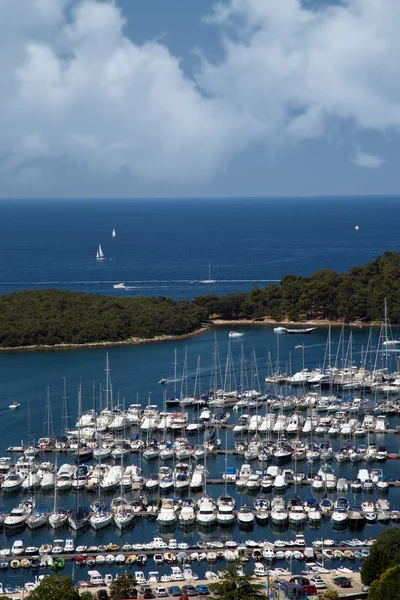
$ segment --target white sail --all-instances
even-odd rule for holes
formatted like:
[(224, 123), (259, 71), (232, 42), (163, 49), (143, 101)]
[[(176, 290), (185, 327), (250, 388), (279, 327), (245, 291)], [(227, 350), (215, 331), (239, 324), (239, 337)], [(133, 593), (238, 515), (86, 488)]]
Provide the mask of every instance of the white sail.
[(112, 237), (115, 238), (116, 237), (116, 233), (115, 228), (113, 228), (112, 233)]
[(104, 260), (104, 258), (105, 258), (100, 244), (99, 244), (96, 256), (96, 260)]
[(208, 279), (202, 280), (200, 280), (200, 283), (205, 284), (209, 284), (216, 283), (216, 281), (215, 279), (211, 279), (211, 265), (209, 261), (209, 275)]

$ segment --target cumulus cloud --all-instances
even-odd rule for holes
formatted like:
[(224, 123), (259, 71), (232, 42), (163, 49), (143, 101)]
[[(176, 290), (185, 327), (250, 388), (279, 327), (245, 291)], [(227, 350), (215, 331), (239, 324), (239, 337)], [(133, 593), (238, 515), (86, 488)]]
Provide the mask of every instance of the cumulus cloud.
[[(273, 149), (324, 135), (334, 123), (343, 123), (356, 134), (359, 130), (396, 131), (400, 125), (400, 65), (397, 59), (400, 49), (397, 25), (400, 19), (400, 3), (390, 0), (347, 0), (340, 4), (324, 4), (316, 8), (297, 0), (228, 0), (217, 2), (206, 22), (217, 28), (222, 40), (223, 53), (218, 61), (207, 60), (207, 48), (202, 49), (196, 74), (191, 78), (185, 74), (178, 58), (171, 53), (163, 40), (155, 40), (139, 45), (125, 35), (122, 13), (114, 2), (101, 0), (0, 0), (1, 19), (0, 24), (0, 173), (2, 178), (16, 178), (23, 170), (33, 181), (39, 171), (43, 177), (60, 160), (103, 175), (117, 176), (127, 171), (145, 181), (166, 183), (197, 182), (211, 178), (237, 154), (252, 144), (260, 142)], [(380, 166), (382, 159), (359, 151), (353, 159), (356, 164), (372, 168)]]
[(374, 169), (378, 168), (384, 163), (384, 159), (372, 154), (365, 153), (361, 149), (357, 149), (355, 155), (353, 159), (353, 163), (360, 167)]

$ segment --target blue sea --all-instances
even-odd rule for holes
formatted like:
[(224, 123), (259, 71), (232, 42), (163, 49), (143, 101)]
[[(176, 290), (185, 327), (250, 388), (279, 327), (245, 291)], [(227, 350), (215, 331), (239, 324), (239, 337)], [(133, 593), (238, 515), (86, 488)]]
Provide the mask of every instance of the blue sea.
[[(0, 240), (0, 294), (18, 290), (54, 288), (118, 296), (135, 295), (163, 295), (178, 299), (189, 299), (204, 293), (224, 294), (265, 285), (290, 273), (306, 275), (323, 268), (345, 271), (355, 265), (364, 264), (385, 251), (399, 251), (400, 207), (398, 198), (283, 198), (279, 199), (170, 200), (50, 201), (33, 200), (1, 202), (2, 232)], [(51, 396), (54, 433), (61, 434), (63, 379), (67, 378), (72, 421), (76, 421), (78, 385), (82, 382), (84, 411), (91, 408), (93, 380), (97, 391), (105, 380), (106, 349), (25, 352), (0, 354), (0, 456), (6, 454), (6, 448), (27, 439), (28, 426), (32, 438), (36, 439), (45, 434), (45, 404), (48, 387)], [(202, 366), (202, 390), (210, 387), (216, 339), (224, 379), (229, 327), (222, 327), (188, 339), (128, 347), (109, 348), (108, 352), (115, 400), (126, 406), (139, 400), (144, 406), (149, 400), (162, 407), (163, 389), (158, 380), (172, 375), (175, 348), (177, 352), (177, 373), (182, 374), (185, 350), (188, 357), (188, 388), (192, 391), (198, 355)], [(320, 326), (311, 336), (303, 338), (280, 336), (279, 347), (272, 327), (257, 325), (241, 328), (245, 336), (230, 343), (238, 378), (242, 342), (250, 381), (255, 382), (254, 364), (250, 370), (251, 354), (255, 350), (260, 387), (264, 390), (264, 378), (271, 368), (291, 371), (323, 365), (328, 329)], [(332, 328), (332, 361), (339, 366), (351, 356), (354, 365), (360, 365), (367, 346), (368, 328), (346, 330), (344, 342), (339, 346), (340, 328)], [(294, 532), (256, 526), (253, 533), (240, 531), (237, 526), (224, 532), (217, 528), (210, 531), (169, 532), (167, 536), (190, 540), (215, 536), (245, 540), (250, 536), (256, 539), (293, 538)], [(158, 534), (156, 523), (149, 526), (138, 522), (133, 530), (124, 533), (119, 543), (140, 539), (146, 541)], [(82, 535), (77, 543), (98, 543), (115, 540), (118, 533), (109, 527), (96, 535), (90, 530)], [(321, 530), (305, 530), (307, 544), (321, 535), (343, 539), (354, 536), (347, 531), (335, 532), (325, 523)], [(55, 534), (45, 528), (33, 534), (27, 531), (19, 535), (28, 543), (38, 545)], [(210, 459), (207, 467), (211, 477), (219, 477), (224, 467), (224, 456)], [(374, 330), (366, 367), (375, 364), (379, 332)], [(398, 435), (373, 441), (387, 444), (389, 451), (399, 451)], [(338, 467), (338, 475), (353, 479), (360, 465)], [(376, 537), (383, 525), (365, 526), (359, 537)], [(400, 489), (391, 489), (388, 496), (392, 508), (400, 509)], [(386, 476), (398, 478), (396, 461), (389, 461), (383, 466)], [(6, 497), (0, 490), (0, 503), (10, 507), (17, 504), (19, 496)], [(6, 572), (0, 578), (22, 584), (23, 574)], [(36, 500), (43, 506), (52, 507), (52, 494), (41, 494)], [(107, 260), (99, 262), (94, 259), (100, 242)], [(62, 501), (64, 506), (74, 506), (73, 494), (67, 494)], [(125, 282), (132, 290), (114, 290), (113, 283)], [(208, 262), (215, 284), (201, 284), (199, 280), (208, 279)], [(7, 406), (16, 399), (22, 405), (17, 411), (10, 411)], [(216, 485), (209, 491), (216, 498), (224, 491)], [(71, 537), (71, 531), (56, 531), (56, 538)], [(232, 456), (228, 463), (240, 468), (240, 460)], [(10, 546), (13, 540), (5, 535), (0, 545)], [(155, 464), (144, 466), (145, 474), (157, 468)], [(398, 417), (390, 417), (391, 427), (398, 424)], [(299, 493), (305, 498), (310, 493), (304, 487)], [(75, 579), (86, 579), (85, 568)], [(365, 498), (350, 498), (353, 505)], [(193, 568), (202, 575), (205, 566)], [(299, 571), (303, 566), (297, 563), (292, 569)], [(237, 496), (238, 503), (250, 498)], [(28, 400), (30, 408), (30, 421), (28, 425)], [(110, 237), (114, 227), (117, 235)]]
[[(0, 205), (2, 230), (0, 238), (0, 294), (18, 290), (53, 288), (102, 294), (125, 295), (159, 295), (189, 299), (207, 292), (221, 294), (248, 290), (257, 285), (262, 286), (272, 280), (280, 280), (287, 272), (306, 276), (319, 269), (333, 269), (342, 272), (354, 265), (364, 264), (386, 250), (399, 251), (400, 202), (397, 198), (341, 198), (326, 198), (143, 200), (50, 200), (2, 201)], [(211, 262), (211, 277), (218, 283), (206, 286), (198, 281), (208, 279), (208, 263)], [(95, 261), (97, 245), (101, 244), (106, 260)], [(114, 290), (112, 285), (123, 281), (131, 290)], [(111, 237), (113, 227), (116, 231), (116, 238)]]

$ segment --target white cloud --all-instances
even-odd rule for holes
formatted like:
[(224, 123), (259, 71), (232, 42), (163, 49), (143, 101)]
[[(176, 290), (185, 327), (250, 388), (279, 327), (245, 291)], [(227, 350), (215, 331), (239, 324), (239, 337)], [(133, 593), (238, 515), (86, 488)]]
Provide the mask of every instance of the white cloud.
[[(332, 122), (345, 124), (355, 134), (360, 130), (397, 131), (400, 125), (400, 39), (397, 28), (400, 17), (400, 3), (390, 0), (350, 0), (312, 10), (298, 0), (227, 0), (216, 4), (207, 21), (221, 33), (224, 53), (218, 62), (207, 61), (207, 49), (203, 47), (196, 77), (191, 79), (185, 75), (178, 58), (172, 55), (162, 39), (138, 45), (126, 37), (121, 12), (113, 2), (93, 0), (0, 0), (0, 130), (1, 179), (17, 179), (20, 172), (46, 175), (60, 160), (106, 177), (117, 177), (126, 170), (145, 181), (167, 183), (200, 182), (212, 177), (237, 154), (254, 142), (274, 148), (325, 135)], [(373, 168), (381, 165), (382, 159), (359, 151), (354, 158), (356, 164)]]
[(384, 162), (384, 159), (372, 154), (365, 153), (361, 149), (357, 149), (355, 155), (353, 159), (354, 164), (361, 167), (373, 169), (379, 168)]

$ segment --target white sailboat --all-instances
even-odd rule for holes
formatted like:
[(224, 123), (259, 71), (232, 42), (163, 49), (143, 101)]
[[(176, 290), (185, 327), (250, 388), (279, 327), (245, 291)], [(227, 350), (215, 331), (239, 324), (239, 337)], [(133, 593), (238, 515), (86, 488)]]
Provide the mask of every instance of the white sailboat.
[(113, 228), (112, 233), (112, 238), (115, 238), (116, 237), (116, 233), (115, 228)]
[(96, 260), (105, 260), (105, 257), (103, 252), (102, 249), (101, 245), (99, 243), (98, 249), (96, 255)]
[(205, 280), (200, 280), (200, 283), (205, 284), (211, 284), (216, 283), (216, 281), (215, 279), (211, 279), (211, 266), (209, 261), (209, 278)]

